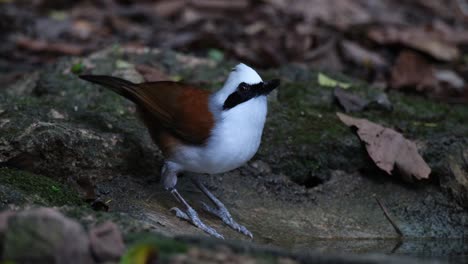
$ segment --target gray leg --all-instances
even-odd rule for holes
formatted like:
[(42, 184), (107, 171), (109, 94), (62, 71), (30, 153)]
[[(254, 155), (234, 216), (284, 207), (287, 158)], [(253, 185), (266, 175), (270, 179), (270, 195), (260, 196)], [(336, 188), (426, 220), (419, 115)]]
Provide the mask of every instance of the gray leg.
[(174, 188), (177, 183), (177, 175), (180, 171), (181, 170), (180, 166), (175, 163), (167, 161), (166, 161), (163, 166), (161, 171), (162, 179), (161, 177), (161, 182), (164, 187), (166, 190), (170, 190)]
[(218, 238), (224, 239), (224, 237), (211, 227), (204, 224), (200, 219), (197, 213), (182, 197), (175, 188), (171, 192), (178, 201), (183, 204), (186, 209), (186, 211), (185, 212), (178, 208), (177, 207), (171, 208), (171, 211), (175, 211), (177, 217), (181, 218), (191, 223), (205, 232), (209, 234)]
[(200, 181), (198, 178), (192, 178), (197, 187), (214, 203), (217, 208), (210, 207), (206, 203), (202, 202), (202, 205), (205, 210), (215, 215), (220, 218), (223, 222), (235, 230), (253, 239), (252, 233), (245, 227), (235, 222), (230, 213), (221, 201), (214, 196)]
[(170, 191), (178, 202), (179, 202), (185, 207), (185, 211), (175, 207), (170, 209), (175, 212), (177, 217), (181, 218), (191, 223), (198, 228), (202, 229), (205, 232), (215, 237), (223, 239), (224, 237), (220, 234), (214, 229), (209, 226), (205, 225), (200, 219), (197, 213), (185, 200), (179, 193), (175, 188), (177, 181), (177, 174), (180, 170), (177, 164), (170, 162), (166, 162), (162, 169), (162, 177), (161, 181), (165, 189)]

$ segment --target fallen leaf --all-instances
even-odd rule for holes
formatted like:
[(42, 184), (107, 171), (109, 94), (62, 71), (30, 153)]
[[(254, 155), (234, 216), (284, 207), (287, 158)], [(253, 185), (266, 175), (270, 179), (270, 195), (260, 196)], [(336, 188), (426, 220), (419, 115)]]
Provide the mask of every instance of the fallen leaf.
[(456, 72), (449, 70), (437, 69), (432, 65), (423, 57), (411, 51), (403, 51), (399, 56), (391, 70), (390, 87), (394, 89), (398, 89), (402, 90), (409, 89), (424, 93), (430, 97), (449, 102), (457, 102), (462, 103), (468, 101), (468, 92), (465, 81)]
[(351, 87), (351, 84), (335, 80), (328, 76), (322, 73), (318, 73), (318, 81), (319, 85), (326, 87), (340, 87), (344, 89), (347, 89)]
[(465, 86), (465, 82), (463, 78), (461, 78), (458, 74), (453, 71), (449, 70), (444, 70), (440, 69), (435, 71), (435, 77), (439, 82), (448, 84), (450, 87), (461, 92), (464, 88)]
[(141, 264), (154, 263), (158, 263), (158, 248), (153, 245), (149, 244), (140, 244), (134, 246), (130, 248), (122, 258), (120, 263), (123, 264)]
[(389, 26), (391, 27), (377, 27), (371, 28), (368, 32), (368, 37), (376, 42), (380, 44), (400, 44), (420, 51), (432, 56), (437, 59), (444, 61), (452, 61), (456, 59), (461, 55), (456, 45), (447, 41), (438, 33), (434, 32), (428, 27), (415, 27), (399, 28)]
[(162, 81), (167, 80), (171, 80), (171, 78), (162, 70), (159, 67), (157, 68), (148, 65), (140, 64), (141, 65), (136, 65), (135, 69), (142, 75), (145, 81), (149, 82)]
[(368, 101), (360, 97), (349, 92), (347, 92), (340, 88), (335, 88), (333, 95), (346, 112), (355, 112), (362, 111), (369, 103)]
[(35, 52), (46, 52), (63, 54), (70, 55), (80, 55), (84, 53), (84, 47), (68, 43), (58, 42), (48, 42), (43, 40), (33, 39), (26, 37), (18, 37), (16, 40), (16, 45), (21, 48), (29, 50)]
[(354, 118), (341, 113), (336, 113), (339, 119), (348, 126), (357, 128), (357, 134), (361, 141), (365, 143), (366, 149), (370, 157), (379, 168), (391, 175), (397, 170), (407, 180), (411, 180), (413, 177), (419, 180), (428, 178), (431, 171), (431, 169), (419, 154), (416, 146), (413, 142), (406, 139), (399, 133), (392, 129), (386, 128), (378, 124), (369, 121), (365, 119)]
[(354, 64), (372, 68), (385, 69), (388, 65), (387, 61), (381, 56), (378, 53), (370, 51), (355, 43), (350, 41), (342, 41), (341, 46), (343, 51), (343, 55), (349, 60), (353, 62)]
[(391, 81), (390, 81), (392, 89), (414, 88), (418, 91), (426, 91), (434, 89), (437, 85), (437, 81), (434, 75), (434, 70), (431, 64), (430, 64), (421, 56), (413, 52), (409, 51), (402, 51), (398, 57), (395, 64), (392, 68), (391, 73)]

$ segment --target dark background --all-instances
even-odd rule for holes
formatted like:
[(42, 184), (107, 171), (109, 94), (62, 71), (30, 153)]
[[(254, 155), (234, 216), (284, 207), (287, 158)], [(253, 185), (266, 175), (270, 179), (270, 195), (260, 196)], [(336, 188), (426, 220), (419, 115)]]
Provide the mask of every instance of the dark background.
[(440, 1), (436, 0), (358, 0), (352, 1), (330, 0), (236, 0), (166, 0), (154, 1), (132, 0), (68, 1), (46, 0), (23, 1), (19, 0), (2, 0), (0, 4), (0, 81), (9, 83), (19, 78), (24, 73), (68, 55), (84, 55), (114, 44), (138, 47), (145, 46), (176, 50), (218, 60), (225, 58), (245, 62), (259, 68), (274, 68), (290, 63), (297, 63), (332, 72), (343, 72), (368, 81), (381, 88), (407, 89), (442, 100), (459, 103), (468, 99), (465, 81), (468, 72), (466, 51), (468, 46), (468, 4), (463, 0)]

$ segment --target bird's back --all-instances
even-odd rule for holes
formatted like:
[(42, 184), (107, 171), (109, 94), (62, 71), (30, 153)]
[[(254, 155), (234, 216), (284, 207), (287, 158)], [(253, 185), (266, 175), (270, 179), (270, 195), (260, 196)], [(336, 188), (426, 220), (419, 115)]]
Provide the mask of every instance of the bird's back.
[(205, 144), (213, 127), (214, 119), (208, 104), (211, 92), (178, 82), (167, 81), (153, 82), (149, 82), (137, 84), (118, 78), (110, 76), (90, 75), (79, 76), (84, 79), (104, 86), (134, 102), (138, 107), (140, 115), (156, 143), (160, 144), (165, 140), (176, 141), (187, 144), (200, 145)]

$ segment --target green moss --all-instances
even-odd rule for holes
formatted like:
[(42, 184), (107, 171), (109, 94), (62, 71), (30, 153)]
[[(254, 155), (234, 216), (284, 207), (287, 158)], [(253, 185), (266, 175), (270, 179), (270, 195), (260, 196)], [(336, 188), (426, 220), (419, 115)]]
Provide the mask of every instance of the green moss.
[(23, 171), (2, 168), (0, 171), (0, 184), (8, 186), (23, 193), (28, 199), (35, 203), (50, 206), (75, 205), (81, 205), (82, 202), (77, 193), (62, 184), (55, 181), (47, 177)]
[(335, 139), (344, 136), (348, 130), (341, 125), (335, 114), (337, 110), (331, 103), (331, 90), (318, 87), (303, 83), (286, 83), (280, 87), (278, 94), (278, 99), (279, 103), (274, 103), (270, 104), (270, 114), (268, 126), (276, 128), (273, 138), (274, 142), (284, 141), (291, 137), (295, 144), (315, 144), (328, 139)]
[[(334, 88), (319, 86), (316, 80), (317, 73), (312, 72), (308, 75), (303, 73), (301, 79), (307, 79), (307, 81), (295, 81), (283, 83), (278, 91), (278, 104), (271, 105), (271, 112), (275, 112), (269, 120), (269, 126), (278, 127), (273, 138), (273, 142), (285, 141), (289, 136), (294, 135), (293, 143), (302, 144), (316, 144), (328, 140), (336, 140), (347, 136), (349, 131), (336, 117), (336, 112), (342, 111), (333, 101), (332, 93)], [(390, 112), (375, 110), (370, 110), (349, 114), (355, 117), (361, 117), (388, 127), (394, 128), (401, 131), (407, 136), (423, 139), (435, 133), (459, 131), (466, 132), (468, 128), (466, 121), (468, 114), (468, 107), (461, 105), (452, 105), (427, 99), (421, 96), (410, 95), (397, 92), (390, 92), (389, 97), (394, 106), (394, 111)], [(370, 99), (376, 95), (379, 91), (363, 83), (340, 76), (338, 77), (331, 75), (338, 80), (353, 84), (349, 91), (364, 98)], [(285, 128), (284, 124), (288, 124)]]
[[(273, 169), (289, 175), (296, 182), (302, 184), (309, 181), (310, 177), (318, 177), (323, 180), (324, 175), (329, 175), (331, 169), (350, 170), (372, 166), (367, 154), (361, 143), (353, 132), (337, 118), (336, 112), (344, 112), (334, 101), (333, 94), (334, 88), (321, 86), (317, 82), (317, 72), (310, 71), (295, 67), (281, 69), (279, 74), (284, 80), (278, 91), (278, 101), (270, 103), (269, 113), (262, 145), (258, 155), (262, 158), (269, 161)], [(374, 109), (348, 114), (354, 117), (366, 118), (371, 121), (400, 131), (406, 137), (410, 139), (429, 142), (437, 142), (448, 134), (453, 135), (466, 135), (468, 128), (466, 121), (468, 114), (468, 107), (461, 105), (453, 105), (428, 99), (421, 96), (405, 94), (400, 92), (390, 91), (388, 95), (390, 100), (393, 104), (394, 111), (385, 111)], [(360, 81), (353, 80), (349, 77), (333, 74), (327, 74), (333, 79), (352, 84), (348, 91), (367, 99), (371, 99), (382, 92)], [(431, 148), (436, 144), (428, 144), (428, 153), (432, 153)], [(268, 73), (274, 77), (273, 72)]]

